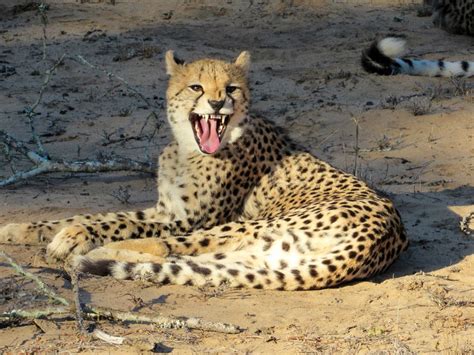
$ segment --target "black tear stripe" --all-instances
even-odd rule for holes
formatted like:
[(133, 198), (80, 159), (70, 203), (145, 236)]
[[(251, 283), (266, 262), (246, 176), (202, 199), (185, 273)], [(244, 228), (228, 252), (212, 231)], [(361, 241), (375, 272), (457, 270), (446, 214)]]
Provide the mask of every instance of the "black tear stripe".
[(186, 89), (188, 88), (184, 88), (180, 90), (173, 96), (176, 97), (178, 96)]
[(468, 72), (469, 68), (469, 62), (465, 61), (462, 61), (461, 64), (462, 69), (464, 72)]
[(199, 100), (204, 94), (204, 92), (201, 92), (201, 93), (196, 99), (194, 102), (190, 112), (193, 112)]

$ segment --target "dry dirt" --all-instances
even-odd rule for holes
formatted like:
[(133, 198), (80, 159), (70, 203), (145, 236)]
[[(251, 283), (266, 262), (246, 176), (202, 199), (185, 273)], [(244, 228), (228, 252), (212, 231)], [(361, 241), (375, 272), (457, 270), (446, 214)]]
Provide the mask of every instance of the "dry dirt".
[[(429, 17), (417, 17), (417, 5), (368, 5), (326, 4), (322, 1), (289, 2), (175, 1), (119, 1), (115, 4), (49, 1), (46, 57), (43, 61), (42, 26), (37, 12), (27, 7), (13, 8), (15, 1), (3, 1), (0, 7), (0, 128), (25, 141), (32, 139), (23, 110), (36, 100), (44, 72), (63, 52), (69, 56), (82, 55), (89, 61), (123, 77), (157, 107), (156, 111), (164, 119), (163, 100), (166, 83), (163, 61), (164, 50), (175, 49), (181, 58), (193, 59), (203, 56), (236, 57), (241, 50), (249, 49), (254, 57), (251, 78), (254, 114), (265, 115), (288, 129), (295, 140), (311, 148), (316, 155), (345, 170), (354, 171), (354, 146), (359, 146), (358, 175), (393, 198), (402, 215), (412, 245), (384, 275), (341, 287), (309, 292), (275, 292), (166, 286), (92, 277), (82, 280), (81, 297), (83, 302), (129, 311), (200, 317), (207, 320), (235, 323), (247, 329), (239, 336), (198, 331), (164, 330), (151, 326), (100, 321), (99, 326), (111, 334), (126, 336), (131, 342), (118, 347), (77, 335), (74, 320), (25, 323), (0, 329), (0, 350), (9, 353), (43, 351), (127, 353), (145, 351), (132, 342), (143, 339), (156, 344), (155, 351), (182, 353), (293, 353), (297, 352), (348, 353), (474, 353), (474, 240), (459, 231), (459, 216), (474, 210), (474, 115), (473, 82), (435, 78), (373, 76), (363, 72), (359, 65), (360, 52), (378, 35), (393, 33), (406, 35), (413, 56), (453, 59), (474, 59), (473, 38), (451, 35), (432, 27)], [(35, 118), (38, 131), (51, 157), (73, 159), (115, 154), (142, 160), (155, 159), (170, 137), (166, 124), (150, 139), (136, 139), (151, 109), (117, 81), (68, 59), (53, 76)], [(152, 205), (157, 197), (153, 177), (134, 173), (105, 173), (101, 174), (57, 174), (35, 178), (26, 183), (0, 189), (0, 224), (64, 217), (85, 212), (135, 210)], [(0, 266), (0, 311), (45, 307), (47, 301), (3, 262)], [(43, 246), (0, 246), (65, 297), (72, 297), (71, 285), (57, 268), (45, 264)], [(10, 167), (3, 152), (0, 156), (0, 178), (11, 175)], [(141, 133), (150, 136), (154, 129), (152, 120)], [(359, 138), (356, 144), (354, 118), (359, 122)], [(28, 167), (24, 159), (16, 164), (19, 169)]]

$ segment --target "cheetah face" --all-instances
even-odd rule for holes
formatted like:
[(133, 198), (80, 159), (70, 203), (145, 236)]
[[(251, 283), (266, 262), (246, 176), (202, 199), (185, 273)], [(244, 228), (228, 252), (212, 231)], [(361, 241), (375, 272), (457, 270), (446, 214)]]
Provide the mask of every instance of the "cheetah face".
[(247, 116), (249, 92), (247, 82), (247, 72), (250, 60), (248, 52), (242, 52), (234, 63), (211, 59), (205, 59), (185, 64), (174, 57), (173, 52), (169, 51), (166, 56), (167, 71), (170, 76), (167, 94), (168, 106), (168, 118), (179, 146), (186, 150), (195, 150), (202, 154), (215, 154), (227, 144), (233, 142), (241, 132), (240, 123)]

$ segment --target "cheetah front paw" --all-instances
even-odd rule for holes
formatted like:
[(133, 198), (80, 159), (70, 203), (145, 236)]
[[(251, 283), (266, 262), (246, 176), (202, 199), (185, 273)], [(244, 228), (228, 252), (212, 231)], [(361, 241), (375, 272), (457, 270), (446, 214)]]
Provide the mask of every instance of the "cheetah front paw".
[(86, 227), (81, 224), (76, 224), (63, 229), (54, 237), (52, 241), (47, 247), (47, 251), (48, 257), (58, 260), (63, 260), (72, 255), (81, 255), (85, 254), (96, 246), (92, 237)]

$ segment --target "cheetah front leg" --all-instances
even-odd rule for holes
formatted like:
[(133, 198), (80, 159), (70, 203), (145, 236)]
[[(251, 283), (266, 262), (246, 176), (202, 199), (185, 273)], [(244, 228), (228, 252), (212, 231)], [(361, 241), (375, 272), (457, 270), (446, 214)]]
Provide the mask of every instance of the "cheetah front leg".
[(143, 211), (133, 212), (105, 213), (92, 215), (92, 214), (77, 215), (72, 217), (58, 220), (43, 221), (28, 223), (12, 223), (4, 226), (0, 226), (0, 243), (13, 244), (29, 244), (31, 245), (44, 244), (52, 241), (54, 237), (65, 228), (77, 225), (84, 225), (92, 223), (98, 223), (105, 226), (110, 221), (115, 220), (119, 220), (123, 218), (137, 220), (150, 219), (159, 220), (160, 216), (155, 207)]
[[(265, 228), (265, 221), (255, 224), (255, 222), (233, 222), (206, 230), (197, 231), (185, 236), (185, 231), (191, 226), (185, 226), (185, 222), (179, 221), (164, 224), (159, 222), (127, 220), (121, 218), (118, 222), (114, 221), (98, 223), (78, 224), (67, 227), (57, 234), (48, 246), (48, 255), (55, 259), (63, 260), (68, 258), (72, 255), (82, 255), (97, 247), (110, 244), (114, 249), (131, 250), (146, 253), (156, 248), (157, 238), (166, 252), (159, 253), (162, 257), (169, 254), (178, 255), (188, 255), (205, 253), (213, 251), (236, 250), (253, 242)], [(139, 238), (147, 238), (146, 241), (140, 241)], [(184, 236), (173, 236), (178, 233)]]
[(119, 221), (98, 222), (74, 224), (63, 229), (57, 234), (54, 237), (47, 247), (48, 256), (54, 259), (61, 260), (65, 259), (71, 255), (83, 255), (93, 249), (115, 241), (119, 241), (131, 238), (160, 237), (162, 229), (159, 222), (125, 220), (123, 219)]

